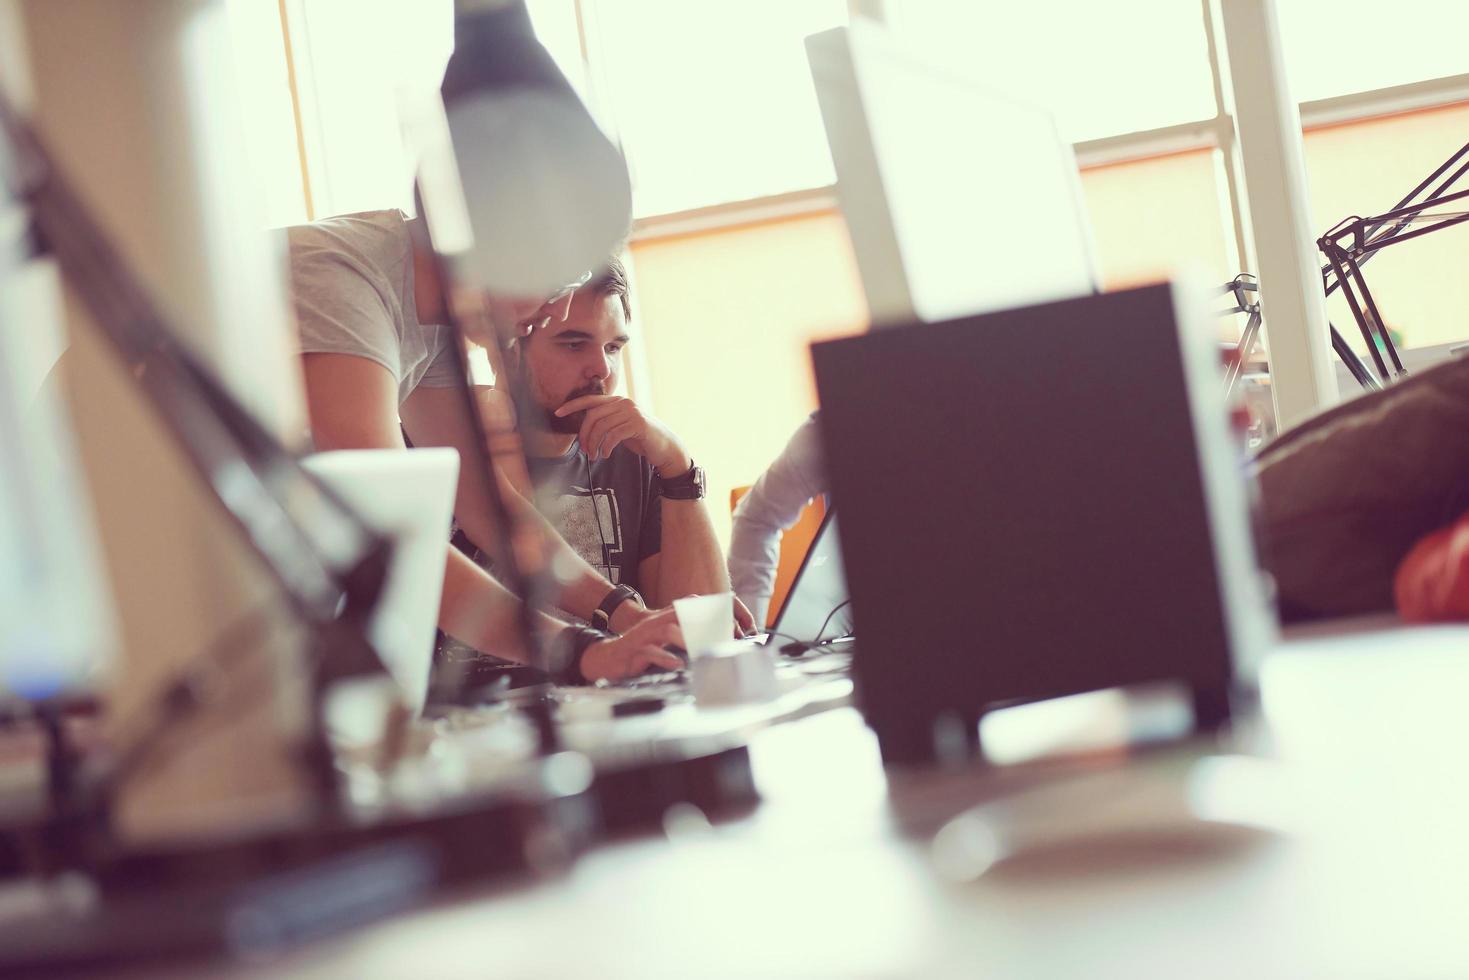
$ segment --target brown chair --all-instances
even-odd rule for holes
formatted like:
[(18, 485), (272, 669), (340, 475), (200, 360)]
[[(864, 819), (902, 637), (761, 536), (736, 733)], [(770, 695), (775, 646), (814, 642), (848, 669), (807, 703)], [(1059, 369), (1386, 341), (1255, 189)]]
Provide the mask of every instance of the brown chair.
[[(813, 542), (825, 514), (826, 508), (824, 497), (818, 497), (806, 506), (795, 524), (786, 530), (781, 539), (778, 565), (765, 626), (771, 626), (777, 618), (802, 563)], [(735, 487), (731, 492), (730, 506), (732, 513), (739, 501), (750, 490), (751, 486)]]

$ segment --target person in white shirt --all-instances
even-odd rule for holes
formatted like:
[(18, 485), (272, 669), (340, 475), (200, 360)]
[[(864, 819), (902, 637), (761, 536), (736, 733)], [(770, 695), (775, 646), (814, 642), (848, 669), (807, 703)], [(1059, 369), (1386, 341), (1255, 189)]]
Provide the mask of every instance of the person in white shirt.
[(812, 413), (795, 432), (779, 456), (736, 506), (728, 559), (728, 569), (733, 588), (752, 613), (756, 624), (764, 624), (767, 619), (779, 557), (780, 542), (785, 531), (799, 519), (802, 511), (814, 498), (828, 491), (817, 413)]

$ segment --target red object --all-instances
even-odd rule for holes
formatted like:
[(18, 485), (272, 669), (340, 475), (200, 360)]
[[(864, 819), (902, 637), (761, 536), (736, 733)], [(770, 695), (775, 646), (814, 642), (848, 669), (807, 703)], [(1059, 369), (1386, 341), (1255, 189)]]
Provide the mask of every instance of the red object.
[(1398, 567), (1394, 583), (1395, 602), (1402, 618), (1409, 622), (1469, 620), (1469, 513), (1454, 524), (1429, 534), (1414, 545)]

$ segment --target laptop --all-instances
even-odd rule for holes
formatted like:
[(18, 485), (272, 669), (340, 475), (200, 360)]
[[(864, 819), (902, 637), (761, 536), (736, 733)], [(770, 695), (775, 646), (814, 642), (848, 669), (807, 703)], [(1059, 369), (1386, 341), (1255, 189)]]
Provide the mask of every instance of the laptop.
[(828, 510), (798, 570), (789, 592), (764, 642), (775, 644), (777, 648), (793, 643), (814, 647), (826, 645), (852, 637), (853, 631), (850, 603), (843, 566), (835, 509)]
[(421, 713), (427, 696), (459, 465), (458, 451), (448, 448), (349, 450), (320, 453), (302, 459), (302, 465), (331, 488), (374, 529), (394, 538), (394, 549), (385, 586), (369, 627), (369, 640), (400, 689), (407, 707)]

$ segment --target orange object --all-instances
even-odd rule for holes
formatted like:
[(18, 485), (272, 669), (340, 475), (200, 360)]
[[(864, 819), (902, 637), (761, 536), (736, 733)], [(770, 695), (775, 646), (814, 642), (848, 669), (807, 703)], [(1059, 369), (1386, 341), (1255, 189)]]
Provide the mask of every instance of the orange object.
[(1465, 515), (1452, 525), (1429, 534), (1414, 545), (1398, 567), (1394, 581), (1394, 598), (1399, 613), (1405, 621), (1419, 623), (1444, 621), (1469, 620), (1469, 515)]
[[(802, 512), (796, 523), (785, 531), (781, 539), (779, 558), (765, 625), (770, 627), (777, 618), (802, 563), (813, 542), (826, 510), (824, 498), (818, 496)], [(735, 487), (730, 493), (730, 506), (732, 512), (742, 497), (751, 490), (751, 486)]]

